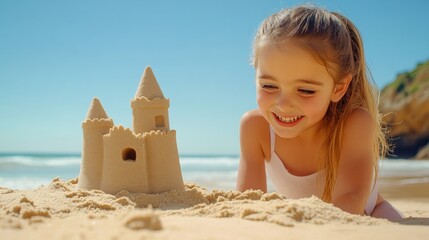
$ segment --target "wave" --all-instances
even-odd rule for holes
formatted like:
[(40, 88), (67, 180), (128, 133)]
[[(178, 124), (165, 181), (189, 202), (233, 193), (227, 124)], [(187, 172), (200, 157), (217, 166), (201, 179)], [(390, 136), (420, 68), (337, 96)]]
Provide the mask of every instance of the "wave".
[(217, 158), (195, 157), (182, 157), (180, 161), (181, 168), (183, 172), (201, 172), (210, 173), (217, 172), (234, 171), (238, 169), (238, 158), (233, 158), (221, 157)]
[(409, 169), (411, 168), (416, 169), (420, 169), (422, 168), (429, 169), (429, 160), (417, 160), (397, 159), (384, 159), (379, 162), (379, 163), (381, 167), (389, 168), (394, 169), (392, 168), (401, 169), (405, 168)]
[(22, 156), (8, 156), (4, 157), (0, 157), (0, 168), (5, 167), (12, 167), (17, 166), (26, 167), (44, 167), (42, 166), (51, 167), (58, 167), (73, 166), (80, 165), (81, 161), (81, 157), (75, 157), (71, 156), (67, 157), (59, 157), (55, 158), (49, 157), (43, 158), (45, 157)]
[[(75, 156), (31, 156), (18, 155), (14, 156), (0, 156), (0, 169), (7, 167), (7, 168), (16, 167), (68, 167), (77, 166), (81, 164), (81, 156)], [(206, 170), (215, 169), (227, 169), (236, 168), (238, 165), (238, 158), (230, 157), (180, 157), (180, 164), (184, 170), (197, 169), (208, 169)]]
[(34, 189), (41, 186), (41, 185), (45, 185), (49, 184), (52, 180), (53, 179), (46, 178), (28, 177), (10, 178), (6, 178), (0, 177), (0, 187), (4, 188), (17, 189), (23, 190)]
[(379, 162), (380, 175), (382, 177), (416, 177), (429, 176), (429, 160), (416, 160), (396, 159), (392, 160), (390, 159), (386, 159)]
[(217, 166), (221, 165), (226, 166), (236, 166), (238, 165), (238, 161), (239, 159), (235, 157), (180, 157), (180, 163), (183, 165), (196, 165), (213, 166)]

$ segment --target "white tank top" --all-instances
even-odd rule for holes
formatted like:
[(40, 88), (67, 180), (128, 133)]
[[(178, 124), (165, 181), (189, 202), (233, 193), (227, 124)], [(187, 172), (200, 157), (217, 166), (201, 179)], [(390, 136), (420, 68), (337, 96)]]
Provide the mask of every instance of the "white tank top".
[[(313, 195), (321, 198), (324, 187), (324, 181), (323, 170), (306, 176), (296, 176), (291, 174), (285, 167), (280, 159), (275, 152), (275, 133), (270, 126), (270, 139), (271, 157), (269, 161), (265, 161), (266, 170), (277, 192), (284, 195), (288, 198), (295, 199), (309, 197)], [(369, 216), (375, 207), (378, 194), (378, 187), (376, 183), (368, 198), (365, 208), (365, 213)]]

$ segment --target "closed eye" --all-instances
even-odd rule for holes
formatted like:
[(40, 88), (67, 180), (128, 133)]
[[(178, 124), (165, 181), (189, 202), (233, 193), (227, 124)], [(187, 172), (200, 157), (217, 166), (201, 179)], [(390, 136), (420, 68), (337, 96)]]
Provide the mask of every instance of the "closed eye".
[(278, 89), (278, 87), (274, 85), (270, 84), (260, 84), (261, 88), (268, 90), (273, 90)]
[(298, 89), (298, 90), (302, 95), (309, 96), (314, 95), (316, 91), (307, 89)]

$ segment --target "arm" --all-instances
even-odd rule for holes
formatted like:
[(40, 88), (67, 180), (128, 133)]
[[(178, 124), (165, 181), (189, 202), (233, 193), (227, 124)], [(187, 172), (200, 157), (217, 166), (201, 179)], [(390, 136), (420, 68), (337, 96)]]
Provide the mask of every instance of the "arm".
[(334, 191), (332, 203), (343, 210), (355, 214), (364, 214), (365, 205), (371, 190), (373, 181), (374, 165), (373, 153), (372, 153), (375, 142), (375, 133), (376, 129), (375, 122), (370, 114), (365, 109), (357, 109), (351, 113), (346, 122), (344, 127), (337, 181), (336, 185), (342, 188)]
[(378, 196), (378, 202), (373, 211), (371, 214), (372, 217), (379, 218), (385, 218), (391, 220), (399, 220), (403, 218), (404, 216), (394, 207), (387, 201), (384, 199), (379, 195)]
[[(344, 184), (348, 190), (333, 197), (333, 204), (345, 211), (352, 213), (363, 215), (367, 199), (373, 186), (374, 166), (374, 162), (372, 152), (375, 142), (374, 136), (376, 129), (375, 123), (369, 113), (362, 109), (358, 109), (353, 112), (347, 121), (344, 131), (342, 151), (341, 153), (338, 178), (336, 183)], [(377, 203), (370, 216), (381, 218), (386, 218), (392, 220), (400, 219), (404, 216), (385, 200), (378, 194)]]
[(268, 130), (268, 124), (260, 114), (258, 110), (254, 110), (246, 113), (242, 118), (240, 124), (240, 146), (241, 150), (240, 155), (240, 160), (237, 179), (237, 184), (236, 186), (238, 191), (244, 191), (248, 189), (259, 189), (265, 192), (267, 191), (265, 168), (264, 158), (265, 158), (261, 142), (264, 135), (263, 130)]

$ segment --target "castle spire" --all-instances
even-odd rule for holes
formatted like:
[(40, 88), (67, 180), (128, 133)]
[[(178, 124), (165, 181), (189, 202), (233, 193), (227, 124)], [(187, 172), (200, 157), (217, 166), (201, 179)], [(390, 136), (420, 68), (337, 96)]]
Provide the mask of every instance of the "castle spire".
[(107, 115), (98, 98), (94, 97), (92, 100), (92, 101), (88, 110), (86, 118), (87, 120), (98, 119), (109, 119), (109, 117)]
[(150, 66), (147, 66), (141, 79), (139, 86), (135, 95), (135, 98), (144, 97), (149, 100), (151, 100), (155, 98), (160, 98), (164, 99), (165, 98), (155, 77)]

